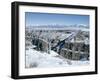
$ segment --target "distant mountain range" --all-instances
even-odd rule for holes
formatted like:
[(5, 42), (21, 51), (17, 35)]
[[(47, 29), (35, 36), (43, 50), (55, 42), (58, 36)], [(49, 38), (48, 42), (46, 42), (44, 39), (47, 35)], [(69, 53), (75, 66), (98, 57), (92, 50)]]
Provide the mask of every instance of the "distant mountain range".
[(89, 28), (89, 26), (82, 24), (69, 25), (61, 25), (55, 24), (57, 25), (39, 25), (27, 26), (28, 27), (53, 27), (57, 28), (64, 27), (80, 27)]
[(35, 29), (39, 29), (46, 30), (50, 29), (51, 30), (80, 30), (89, 31), (89, 26), (81, 24), (77, 25), (77, 24), (73, 25), (37, 25), (31, 26), (27, 26), (26, 29), (31, 29), (29, 30)]

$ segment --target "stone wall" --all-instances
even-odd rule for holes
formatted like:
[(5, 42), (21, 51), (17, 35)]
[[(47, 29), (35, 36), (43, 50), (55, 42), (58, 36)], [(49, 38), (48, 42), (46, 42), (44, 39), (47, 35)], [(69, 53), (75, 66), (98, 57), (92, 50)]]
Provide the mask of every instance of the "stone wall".
[(89, 46), (82, 43), (66, 43), (64, 49), (63, 47), (60, 51), (60, 55), (61, 55), (66, 58), (68, 59), (75, 60), (85, 59), (89, 60)]
[(32, 44), (35, 45), (36, 45), (36, 49), (39, 51), (43, 52), (50, 53), (50, 44), (46, 41), (43, 39), (37, 38), (39, 39), (36, 39), (32, 40)]

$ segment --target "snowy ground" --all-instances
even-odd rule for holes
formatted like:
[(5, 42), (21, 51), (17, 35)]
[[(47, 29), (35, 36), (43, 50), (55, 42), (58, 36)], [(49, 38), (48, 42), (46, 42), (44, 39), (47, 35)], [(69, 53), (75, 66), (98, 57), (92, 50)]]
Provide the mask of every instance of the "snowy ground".
[(40, 67), (38, 68), (45, 67), (66, 67), (71, 66), (75, 66), (79, 65), (77, 66), (82, 65), (88, 65), (89, 63), (89, 61), (74, 61), (66, 59), (62, 57), (55, 52), (51, 50), (50, 53), (51, 54), (48, 54), (44, 52), (37, 51), (33, 49), (32, 49), (30, 46), (28, 50), (26, 50), (26, 68), (31, 68), (36, 67), (36, 68)]

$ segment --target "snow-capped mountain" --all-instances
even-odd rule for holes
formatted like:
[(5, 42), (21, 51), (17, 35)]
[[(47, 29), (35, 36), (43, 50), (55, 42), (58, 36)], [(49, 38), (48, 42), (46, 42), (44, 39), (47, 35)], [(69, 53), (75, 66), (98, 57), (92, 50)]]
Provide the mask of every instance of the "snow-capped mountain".
[(68, 25), (61, 25), (55, 24), (57, 25), (37, 25), (31, 26), (27, 26), (26, 29), (35, 30), (78, 30), (85, 31), (89, 31), (89, 26), (82, 24)]

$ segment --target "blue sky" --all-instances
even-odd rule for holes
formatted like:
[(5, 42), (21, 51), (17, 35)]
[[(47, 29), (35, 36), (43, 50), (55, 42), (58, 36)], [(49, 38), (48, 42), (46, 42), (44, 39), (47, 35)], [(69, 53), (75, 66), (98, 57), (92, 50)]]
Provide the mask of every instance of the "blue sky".
[(87, 15), (80, 15), (66, 14), (58, 14), (44, 13), (38, 13), (34, 12), (36, 13), (32, 12), (25, 12), (25, 16), (26, 26), (41, 25), (50, 25), (54, 24), (65, 25), (71, 25), (80, 24), (89, 25), (89, 16)]

